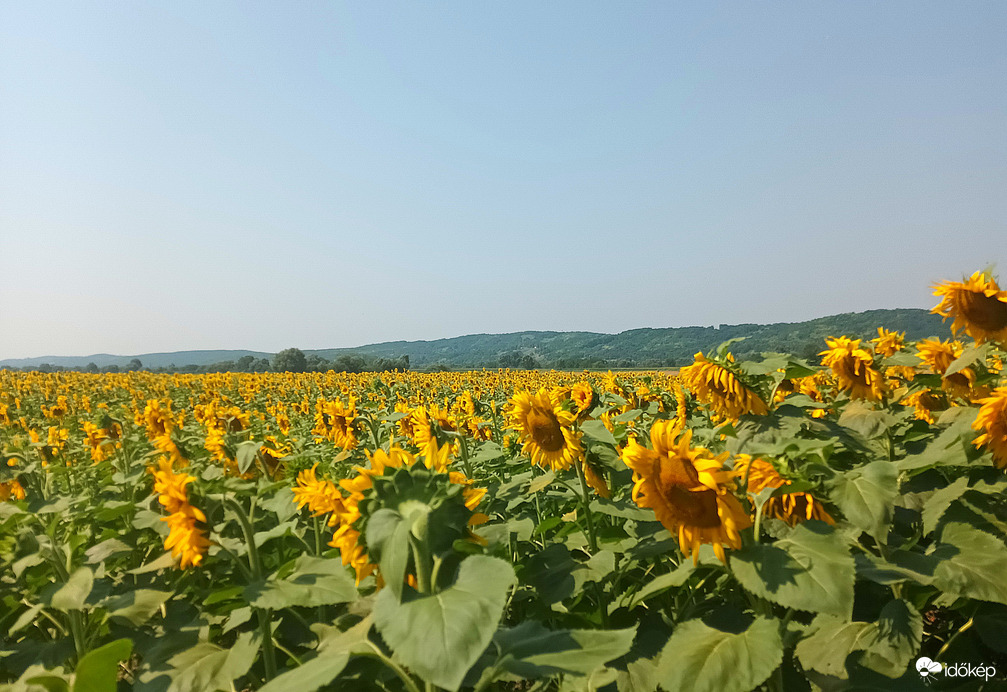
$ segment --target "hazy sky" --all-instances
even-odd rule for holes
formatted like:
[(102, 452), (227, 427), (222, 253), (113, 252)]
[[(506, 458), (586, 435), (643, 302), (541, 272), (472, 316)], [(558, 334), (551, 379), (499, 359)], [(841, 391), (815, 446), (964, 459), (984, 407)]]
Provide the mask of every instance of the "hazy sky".
[(0, 2), (0, 358), (221, 348), (341, 347), (379, 341), (527, 330), (619, 331), (636, 327), (799, 320), (871, 307), (932, 307), (929, 285), (1005, 259), (1007, 243), (1007, 4), (999, 2), (683, 3), (645, 2), (47, 3)]

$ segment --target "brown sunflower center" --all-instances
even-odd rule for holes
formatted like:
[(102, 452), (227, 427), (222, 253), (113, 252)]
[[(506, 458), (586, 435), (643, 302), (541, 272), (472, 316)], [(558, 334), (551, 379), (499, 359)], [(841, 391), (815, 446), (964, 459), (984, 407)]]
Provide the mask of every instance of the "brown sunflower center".
[(530, 436), (542, 449), (548, 452), (555, 452), (561, 450), (565, 444), (562, 427), (553, 413), (536, 408), (532, 408), (527, 417), (527, 423)]
[(995, 332), (1007, 328), (1007, 303), (1003, 302), (996, 297), (990, 297), (981, 293), (970, 292), (962, 294), (960, 306), (963, 315), (968, 322), (986, 331)]
[(688, 525), (703, 528), (714, 528), (720, 526), (720, 520), (717, 504), (717, 493), (709, 489), (698, 491), (691, 491), (681, 486), (673, 486), (667, 490), (667, 500), (682, 523)]

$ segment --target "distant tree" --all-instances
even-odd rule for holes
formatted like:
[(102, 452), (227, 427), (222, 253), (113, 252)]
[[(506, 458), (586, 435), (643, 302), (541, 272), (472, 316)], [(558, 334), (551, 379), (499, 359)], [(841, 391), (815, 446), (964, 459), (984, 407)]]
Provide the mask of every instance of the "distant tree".
[(264, 358), (261, 358), (254, 361), (252, 368), (252, 372), (269, 372), (271, 368), (269, 360)]
[(532, 369), (537, 368), (538, 364), (534, 356), (527, 354), (521, 358), (520, 363), (520, 367), (524, 369)]
[(48, 363), (41, 363), (38, 367), (38, 371), (42, 373), (49, 373), (53, 372), (53, 366)]
[(119, 365), (111, 364), (104, 367), (102, 371), (106, 373), (118, 373), (120, 370)]
[(236, 365), (238, 370), (242, 372), (252, 372), (256, 361), (255, 357), (251, 355), (246, 355), (239, 358)]
[(363, 372), (366, 366), (366, 361), (361, 356), (350, 354), (345, 354), (338, 357), (333, 363), (333, 369), (339, 372), (343, 372), (356, 373)]
[(306, 357), (306, 370), (310, 372), (324, 372), (330, 369), (331, 365), (329, 361), (315, 354), (311, 354)]
[(304, 372), (307, 366), (305, 354), (299, 349), (295, 348), (288, 348), (277, 353), (273, 359), (273, 369), (277, 372)]
[(140, 370), (143, 366), (141, 360), (137, 358), (132, 358), (129, 362), (127, 366), (127, 370), (131, 371)]
[(98, 373), (99, 369), (96, 363), (90, 361), (85, 368), (85, 372), (90, 373)]

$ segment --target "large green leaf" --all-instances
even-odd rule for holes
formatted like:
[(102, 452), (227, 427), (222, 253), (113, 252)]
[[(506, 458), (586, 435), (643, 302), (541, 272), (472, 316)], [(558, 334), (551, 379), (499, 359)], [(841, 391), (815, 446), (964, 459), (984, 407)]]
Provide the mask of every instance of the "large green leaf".
[(801, 642), (797, 646), (795, 652), (802, 665), (807, 669), (842, 679), (847, 679), (846, 659), (854, 652), (863, 651), (858, 662), (863, 666), (890, 678), (899, 678), (905, 673), (910, 662), (919, 650), (923, 631), (921, 614), (910, 604), (902, 599), (895, 599), (884, 606), (876, 622), (851, 621), (828, 614), (821, 614), (814, 619)]
[(206, 642), (202, 642), (172, 657), (169, 662), (173, 669), (171, 676), (173, 680), (167, 692), (215, 692), (232, 689), (232, 682), (247, 673), (254, 661), (259, 649), (259, 642), (256, 634), (248, 632), (240, 635), (230, 649), (225, 649)]
[(499, 632), (493, 639), (498, 648), (503, 668), (512, 673), (526, 679), (531, 679), (558, 674), (588, 675), (608, 662), (625, 654), (629, 651), (635, 637), (636, 627), (618, 630), (567, 630), (551, 631), (535, 621), (526, 621), (517, 627)]
[(409, 590), (404, 591), (404, 599), (401, 603), (390, 590), (384, 589), (376, 597), (373, 612), (374, 623), (384, 639), (392, 649), (396, 658), (427, 682), (452, 690), (457, 690), (468, 670), (485, 650), (500, 620), (509, 589), (515, 579), (513, 568), (504, 560), (483, 556), (470, 556), (461, 562), (455, 584), (437, 594), (424, 596)]
[(88, 567), (80, 567), (69, 575), (68, 581), (52, 595), (50, 604), (52, 608), (63, 611), (82, 609), (93, 587), (94, 577), (93, 573)]
[(367, 544), (371, 554), (378, 562), (387, 586), (400, 599), (410, 556), (410, 524), (396, 511), (386, 508), (381, 508), (368, 519), (366, 530)]
[(128, 659), (133, 647), (132, 641), (128, 639), (119, 639), (90, 652), (80, 659), (75, 674), (73, 692), (116, 692), (119, 662)]
[(354, 581), (339, 560), (303, 555), (297, 559), (293, 571), (284, 578), (271, 577), (265, 581), (250, 585), (245, 589), (245, 596), (250, 603), (258, 608), (279, 609), (294, 606), (308, 607), (348, 602), (356, 599), (358, 593)]
[(105, 598), (98, 605), (105, 608), (110, 618), (120, 618), (126, 620), (135, 626), (139, 626), (146, 622), (160, 607), (167, 600), (172, 596), (172, 592), (146, 589), (137, 589)]
[(745, 589), (756, 595), (787, 607), (812, 612), (825, 612), (848, 618), (852, 615), (854, 593), (855, 563), (843, 538), (829, 526), (820, 522), (808, 522), (797, 527), (788, 535), (772, 544), (751, 545), (731, 554), (730, 567), (735, 576)]
[(744, 631), (736, 634), (715, 629), (698, 620), (690, 620), (678, 626), (661, 653), (658, 668), (658, 679), (665, 690), (680, 692), (748, 692), (763, 683), (781, 663), (784, 651), (779, 632), (779, 621), (759, 617)]
[(884, 410), (877, 410), (867, 403), (859, 401), (851, 401), (843, 410), (839, 418), (839, 424), (855, 431), (860, 434), (866, 439), (872, 439), (884, 434), (895, 422), (894, 416)]
[(582, 423), (580, 427), (586, 436), (600, 442), (606, 443), (615, 446), (618, 444), (615, 438), (612, 434), (605, 426), (603, 422), (599, 420), (587, 420)]
[(898, 468), (890, 461), (876, 461), (851, 470), (840, 476), (833, 483), (830, 498), (840, 509), (851, 524), (870, 534), (881, 543), (886, 543), (887, 531), (892, 519), (895, 499), (898, 493)]
[(925, 535), (931, 533), (936, 527), (938, 522), (953, 502), (968, 490), (969, 482), (967, 476), (960, 476), (951, 484), (934, 492), (925, 503), (922, 510), (923, 527)]
[(905, 673), (910, 662), (918, 652), (921, 644), (923, 631), (922, 616), (913, 605), (902, 599), (895, 599), (886, 604), (879, 615), (876, 625), (876, 639), (861, 657), (860, 664), (890, 678), (898, 678)]
[(943, 526), (939, 543), (930, 554), (938, 560), (934, 573), (934, 584), (945, 591), (981, 600), (1007, 604), (1007, 548), (1001, 540), (968, 524), (954, 522)]
[(869, 622), (854, 622), (829, 614), (819, 614), (812, 622), (807, 631), (807, 636), (797, 644), (795, 652), (803, 667), (823, 674), (842, 679), (847, 679), (846, 660), (853, 651), (863, 651), (874, 642), (877, 632), (877, 624)]
[(259, 689), (259, 692), (314, 692), (323, 686), (328, 684), (342, 672), (349, 660), (349, 654), (343, 652), (332, 654), (323, 654), (279, 675), (271, 681)]

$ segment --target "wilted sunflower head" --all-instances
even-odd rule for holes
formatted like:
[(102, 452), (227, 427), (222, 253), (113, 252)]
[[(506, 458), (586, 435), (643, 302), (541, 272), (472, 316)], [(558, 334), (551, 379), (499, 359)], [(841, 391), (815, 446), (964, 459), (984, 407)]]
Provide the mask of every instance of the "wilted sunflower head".
[(768, 410), (766, 404), (757, 393), (747, 386), (730, 370), (723, 364), (707, 359), (701, 351), (696, 354), (692, 365), (682, 368), (679, 373), (681, 380), (696, 396), (699, 401), (708, 405), (716, 417), (734, 421), (744, 414), (765, 415)]
[(836, 338), (827, 338), (826, 342), (829, 348), (821, 353), (823, 365), (830, 368), (837, 380), (840, 388), (848, 392), (851, 399), (864, 399), (879, 401), (883, 395), (883, 378), (880, 372), (873, 367), (873, 355), (871, 351), (861, 347), (861, 339), (854, 340), (844, 336)]
[(524, 445), (523, 451), (537, 464), (555, 471), (568, 468), (583, 455), (579, 433), (573, 429), (575, 417), (564, 409), (549, 390), (542, 388), (536, 394), (526, 391), (516, 393), (510, 400), (506, 413), (509, 420), (508, 428), (517, 431)]
[(1000, 342), (1007, 341), (1007, 291), (1002, 291), (995, 280), (986, 272), (977, 272), (963, 282), (946, 281), (935, 285), (934, 295), (941, 298), (941, 302), (930, 311), (952, 320), (951, 329), (953, 334), (963, 330), (978, 343), (990, 340)]
[(901, 350), (904, 344), (905, 332), (900, 333), (888, 330), (882, 327), (878, 327), (878, 337), (871, 340), (874, 345), (874, 351), (880, 355), (885, 357), (889, 357)]

